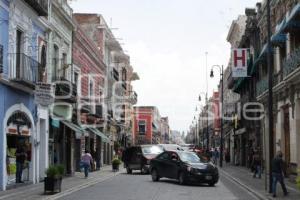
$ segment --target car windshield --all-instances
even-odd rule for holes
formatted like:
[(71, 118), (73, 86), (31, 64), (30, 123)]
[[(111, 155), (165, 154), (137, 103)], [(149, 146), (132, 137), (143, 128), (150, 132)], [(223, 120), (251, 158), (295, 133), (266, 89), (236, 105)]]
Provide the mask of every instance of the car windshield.
[(177, 150), (182, 151), (183, 151), (183, 148), (177, 145), (164, 145), (162, 146), (165, 150), (170, 151), (179, 151)]
[(163, 152), (161, 148), (157, 146), (146, 146), (142, 147), (143, 154), (161, 154), (159, 153)]
[(204, 162), (197, 156), (197, 154), (189, 152), (180, 152), (178, 153), (180, 157), (180, 158), (183, 162), (194, 163), (198, 163), (202, 162), (200, 163)]

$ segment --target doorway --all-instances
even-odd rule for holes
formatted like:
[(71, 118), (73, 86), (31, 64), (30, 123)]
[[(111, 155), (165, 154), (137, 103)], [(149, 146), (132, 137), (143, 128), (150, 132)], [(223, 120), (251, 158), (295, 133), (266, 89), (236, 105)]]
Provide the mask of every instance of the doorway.
[(289, 120), (290, 116), (289, 111), (289, 107), (287, 106), (285, 107), (284, 108), (284, 153), (284, 160), (286, 161), (287, 167), (286, 165), (287, 172), (289, 172), (289, 168), (290, 158), (290, 124)]

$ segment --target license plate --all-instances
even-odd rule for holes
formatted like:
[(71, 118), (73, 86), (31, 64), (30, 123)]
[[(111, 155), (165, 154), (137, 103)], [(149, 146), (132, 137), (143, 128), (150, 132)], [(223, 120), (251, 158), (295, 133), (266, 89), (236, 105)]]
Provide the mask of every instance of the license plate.
[(205, 176), (205, 179), (208, 180), (212, 180), (212, 176)]

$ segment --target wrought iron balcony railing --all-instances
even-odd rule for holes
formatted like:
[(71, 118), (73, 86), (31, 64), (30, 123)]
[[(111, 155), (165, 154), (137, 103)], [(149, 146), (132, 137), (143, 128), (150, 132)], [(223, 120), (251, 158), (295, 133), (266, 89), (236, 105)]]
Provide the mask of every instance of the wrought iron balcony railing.
[(23, 0), (28, 4), (37, 12), (39, 16), (48, 16), (48, 0)]
[(67, 102), (75, 103), (77, 100), (77, 85), (68, 80), (61, 77), (57, 77), (57, 79), (55, 83), (55, 96), (56, 100), (69, 101)]
[[(267, 91), (269, 87), (268, 86), (268, 76), (266, 76), (256, 84), (256, 96), (258, 96), (262, 94)], [(283, 79), (283, 76), (282, 71), (277, 72), (279, 73), (273, 75), (273, 87), (274, 87), (280, 83)]]
[(45, 67), (44, 67), (37, 61), (31, 57), (26, 55), (23, 53), (10, 53), (9, 56), (9, 60), (11, 72), (10, 79), (14, 81), (21, 82), (35, 86), (36, 82), (40, 82), (43, 81), (45, 71)]
[(285, 77), (289, 75), (291, 73), (297, 68), (300, 66), (300, 47), (297, 48), (297, 49), (286, 58), (283, 61), (283, 76)]

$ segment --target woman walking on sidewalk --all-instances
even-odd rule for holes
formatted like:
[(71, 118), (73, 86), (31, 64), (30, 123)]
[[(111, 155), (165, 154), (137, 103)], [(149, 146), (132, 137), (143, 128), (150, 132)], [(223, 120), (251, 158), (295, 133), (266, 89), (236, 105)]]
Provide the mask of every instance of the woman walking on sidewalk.
[(284, 174), (283, 168), (284, 162), (282, 158), (282, 156), (283, 156), (281, 151), (278, 151), (275, 158), (273, 159), (272, 164), (272, 176), (273, 180), (272, 181), (272, 185), (273, 197), (276, 197), (276, 190), (277, 182), (279, 182), (280, 183), (283, 190), (285, 197), (288, 193), (284, 182), (284, 178), (283, 174)]
[(91, 166), (91, 163), (93, 163), (93, 159), (91, 155), (88, 150), (86, 150), (84, 156), (83, 154), (81, 161), (82, 159), (83, 169), (84, 167), (85, 178), (88, 178), (88, 174)]

